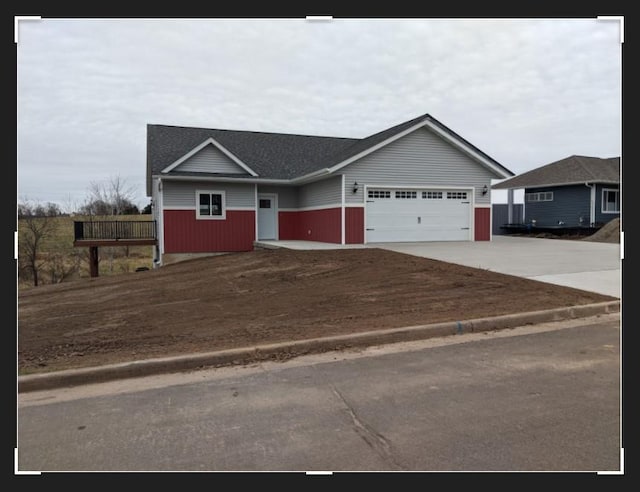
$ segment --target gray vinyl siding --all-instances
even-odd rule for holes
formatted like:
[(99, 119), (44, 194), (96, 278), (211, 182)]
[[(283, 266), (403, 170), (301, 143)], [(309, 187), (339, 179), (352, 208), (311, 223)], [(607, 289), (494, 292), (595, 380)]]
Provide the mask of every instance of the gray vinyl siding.
[(298, 202), (300, 208), (341, 204), (342, 196), (341, 186), (342, 182), (342, 176), (337, 176), (330, 178), (304, 185), (299, 188)]
[[(429, 130), (421, 128), (344, 167), (341, 171), (346, 175), (345, 186), (346, 203), (364, 203), (364, 185), (423, 186), (449, 186), (475, 188), (475, 204), (490, 204), (491, 179), (500, 177)], [(355, 194), (352, 190), (354, 182), (358, 182), (359, 188)], [(482, 195), (481, 190), (485, 184), (489, 190), (486, 195)]]
[(596, 223), (600, 223), (604, 224), (615, 218), (618, 218), (620, 214), (618, 213), (602, 213), (602, 207), (603, 189), (612, 189), (619, 190), (619, 185), (613, 184), (598, 184), (596, 190), (596, 202), (595, 219)]
[(175, 168), (173, 170), (184, 172), (224, 173), (225, 174), (240, 174), (247, 175), (248, 173), (225, 155), (217, 148), (213, 145), (209, 144)]
[[(529, 223), (535, 218), (537, 226), (552, 226), (557, 225), (560, 220), (568, 227), (580, 226), (580, 216), (583, 220), (582, 225), (589, 225), (590, 219), (590, 202), (591, 192), (590, 188), (584, 185), (571, 185), (573, 186), (553, 187), (549, 187), (525, 189), (524, 203), (525, 211), (525, 223)], [(527, 193), (547, 192), (549, 191), (553, 192), (553, 201), (531, 202), (527, 201)]]
[(191, 182), (175, 182), (163, 181), (163, 207), (169, 209), (174, 207), (181, 208), (196, 208), (196, 190), (225, 191), (226, 205), (227, 208), (240, 207), (255, 207), (255, 185), (248, 183), (225, 183)]
[(278, 194), (278, 208), (298, 208), (298, 188), (291, 186), (280, 186), (262, 185), (258, 184), (258, 193), (263, 193)]
[[(492, 204), (492, 235), (503, 235), (508, 233), (501, 227), (508, 224), (508, 204)], [(513, 209), (512, 224), (523, 224), (523, 204), (519, 203), (513, 203)]]

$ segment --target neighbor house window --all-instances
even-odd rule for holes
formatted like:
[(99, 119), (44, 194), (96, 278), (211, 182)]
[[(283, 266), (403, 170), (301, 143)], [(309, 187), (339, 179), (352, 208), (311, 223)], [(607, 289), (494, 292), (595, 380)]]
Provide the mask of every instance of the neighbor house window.
[(553, 192), (538, 192), (536, 193), (527, 193), (526, 196), (526, 202), (530, 202), (553, 201)]
[(602, 213), (620, 213), (619, 195), (619, 190), (615, 189), (602, 189)]
[(226, 219), (225, 191), (196, 191), (197, 209), (197, 219)]

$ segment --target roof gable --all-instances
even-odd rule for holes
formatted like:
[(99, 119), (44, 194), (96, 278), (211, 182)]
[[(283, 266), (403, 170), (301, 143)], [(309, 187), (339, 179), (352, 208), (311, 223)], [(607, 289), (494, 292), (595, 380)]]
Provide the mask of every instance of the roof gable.
[(492, 186), (493, 189), (510, 189), (581, 184), (586, 182), (591, 183), (620, 183), (620, 157), (602, 158), (573, 155), (521, 174)]
[(513, 173), (483, 152), (427, 114), (366, 138), (352, 145), (336, 158), (340, 161), (329, 168), (330, 172), (336, 171), (402, 138), (411, 133), (423, 128), (431, 131), (453, 146), (493, 172), (497, 178), (513, 176)]
[[(221, 145), (214, 139), (210, 137), (161, 171), (163, 173), (168, 173), (175, 169), (181, 171), (187, 171), (192, 170), (187, 168), (187, 164), (193, 161), (196, 156), (204, 157), (205, 151), (215, 149), (219, 151), (212, 156), (217, 162), (216, 166), (208, 172), (238, 173), (237, 168), (242, 170), (241, 174), (247, 173), (253, 176), (259, 176), (252, 169)], [(221, 154), (228, 160), (226, 162), (217, 154)], [(233, 165), (229, 167), (229, 163), (235, 164), (235, 170)]]

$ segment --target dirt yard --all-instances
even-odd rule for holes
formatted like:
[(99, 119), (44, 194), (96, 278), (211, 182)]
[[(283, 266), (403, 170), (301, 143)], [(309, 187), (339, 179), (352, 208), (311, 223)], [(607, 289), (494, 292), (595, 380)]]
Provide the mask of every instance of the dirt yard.
[(585, 240), (597, 242), (616, 243), (620, 243), (620, 228), (621, 226), (619, 217), (610, 221), (601, 228), (594, 234), (583, 239)]
[(281, 249), (238, 253), (187, 261), (152, 270), (43, 286), (18, 293), (18, 362), (20, 374), (34, 373), (261, 344), (372, 330), (458, 320), (613, 300), (607, 296), (379, 249), (363, 249), (299, 251)]

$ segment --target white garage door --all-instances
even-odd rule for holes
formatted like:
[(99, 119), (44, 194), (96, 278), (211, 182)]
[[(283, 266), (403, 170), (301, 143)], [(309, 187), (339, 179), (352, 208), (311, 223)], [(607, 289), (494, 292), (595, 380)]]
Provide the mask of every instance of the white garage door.
[(471, 191), (458, 190), (402, 189), (368, 188), (366, 200), (366, 242), (458, 241), (471, 239), (470, 234)]

